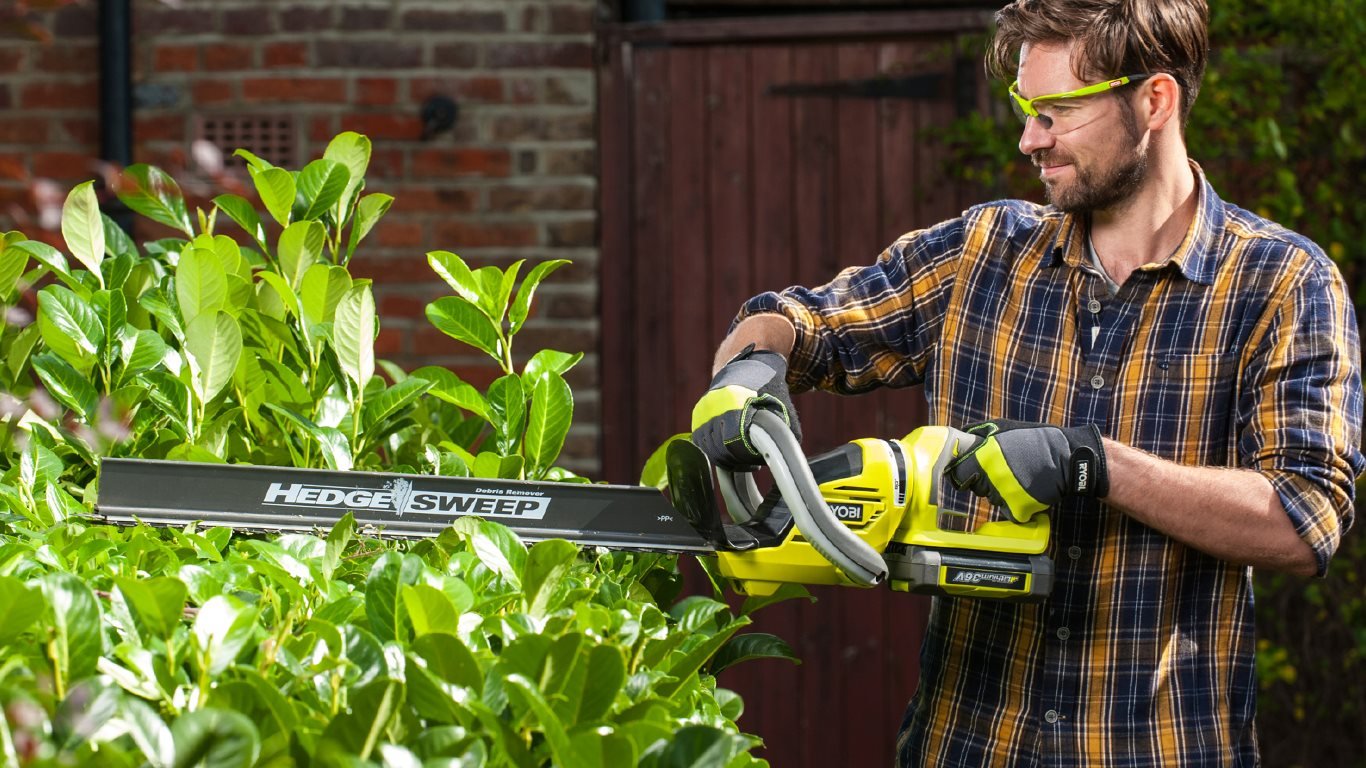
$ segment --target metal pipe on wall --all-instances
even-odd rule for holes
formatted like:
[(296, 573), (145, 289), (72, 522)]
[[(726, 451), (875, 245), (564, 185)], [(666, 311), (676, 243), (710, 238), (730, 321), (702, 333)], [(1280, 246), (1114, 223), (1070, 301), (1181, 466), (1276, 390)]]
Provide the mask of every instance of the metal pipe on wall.
[[(122, 169), (132, 163), (133, 149), (133, 106), (131, 76), (131, 0), (101, 0), (99, 5), (100, 129), (100, 158)], [(131, 211), (115, 198), (111, 197), (104, 205), (105, 211), (126, 232), (131, 233), (133, 220)]]

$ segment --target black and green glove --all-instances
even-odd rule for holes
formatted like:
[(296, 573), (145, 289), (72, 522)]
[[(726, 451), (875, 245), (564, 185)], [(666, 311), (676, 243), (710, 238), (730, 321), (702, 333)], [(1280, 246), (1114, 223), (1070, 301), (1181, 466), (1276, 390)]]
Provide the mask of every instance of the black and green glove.
[(780, 354), (766, 350), (757, 350), (750, 344), (717, 372), (707, 392), (695, 405), (692, 415), (692, 441), (719, 467), (738, 472), (753, 471), (763, 465), (762, 457), (749, 441), (747, 431), (754, 412), (758, 409), (770, 410), (782, 417), (799, 441), (801, 437), (799, 424), (786, 383), (787, 362)]
[(1035, 423), (996, 420), (975, 425), (963, 431), (952, 430), (950, 440), (957, 442), (954, 459), (946, 466), (945, 473), (959, 490), (967, 489), (1008, 510), (1017, 521), (1026, 522), (1037, 513), (1049, 509), (1067, 497), (1105, 497), (1108, 493), (1108, 479), (1101, 433), (1095, 425), (1067, 428)]

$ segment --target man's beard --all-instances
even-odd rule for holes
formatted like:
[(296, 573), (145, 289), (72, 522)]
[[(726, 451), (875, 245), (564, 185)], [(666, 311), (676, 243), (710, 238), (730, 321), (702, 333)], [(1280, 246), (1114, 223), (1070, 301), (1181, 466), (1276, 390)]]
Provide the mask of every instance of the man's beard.
[(1075, 179), (1070, 185), (1044, 182), (1046, 200), (1063, 212), (1082, 214), (1112, 209), (1120, 206), (1137, 192), (1146, 178), (1148, 167), (1148, 148), (1140, 144), (1140, 133), (1132, 115), (1126, 115), (1123, 121), (1128, 140), (1120, 149), (1120, 155), (1112, 166), (1104, 169), (1085, 169), (1075, 164), (1075, 158), (1052, 154), (1047, 150), (1040, 150), (1031, 155), (1035, 165), (1054, 164), (1060, 160), (1072, 162)]

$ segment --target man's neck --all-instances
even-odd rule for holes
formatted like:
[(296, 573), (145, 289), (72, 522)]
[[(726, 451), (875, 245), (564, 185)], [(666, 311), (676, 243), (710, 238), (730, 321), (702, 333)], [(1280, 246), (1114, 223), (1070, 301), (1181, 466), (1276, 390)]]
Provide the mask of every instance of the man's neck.
[(1103, 211), (1093, 212), (1091, 216), (1091, 241), (1106, 271), (1115, 282), (1121, 285), (1134, 270), (1145, 264), (1161, 262), (1171, 256), (1184, 239), (1198, 206), (1198, 193), (1195, 176), (1183, 148), (1150, 159), (1154, 164), (1146, 182), (1124, 205)]

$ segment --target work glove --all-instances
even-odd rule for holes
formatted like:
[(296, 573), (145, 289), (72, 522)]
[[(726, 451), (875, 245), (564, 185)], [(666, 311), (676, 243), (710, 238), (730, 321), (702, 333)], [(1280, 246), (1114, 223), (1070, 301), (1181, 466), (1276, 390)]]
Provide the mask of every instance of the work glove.
[(1067, 497), (1105, 497), (1108, 493), (1108, 479), (1101, 433), (1095, 425), (1066, 428), (1034, 423), (997, 420), (974, 425), (964, 431), (950, 430), (950, 447), (955, 456), (944, 471), (955, 487), (988, 498), (994, 505), (1005, 508), (1017, 522), (1027, 522), (1037, 513), (1049, 509)]
[(759, 409), (770, 410), (783, 418), (797, 439), (801, 438), (800, 428), (786, 383), (787, 362), (780, 354), (766, 350), (758, 350), (751, 344), (734, 357), (716, 373), (707, 392), (695, 405), (692, 415), (692, 441), (719, 467), (737, 472), (751, 472), (762, 466), (763, 460), (756, 448), (749, 442), (747, 432), (754, 413)]

